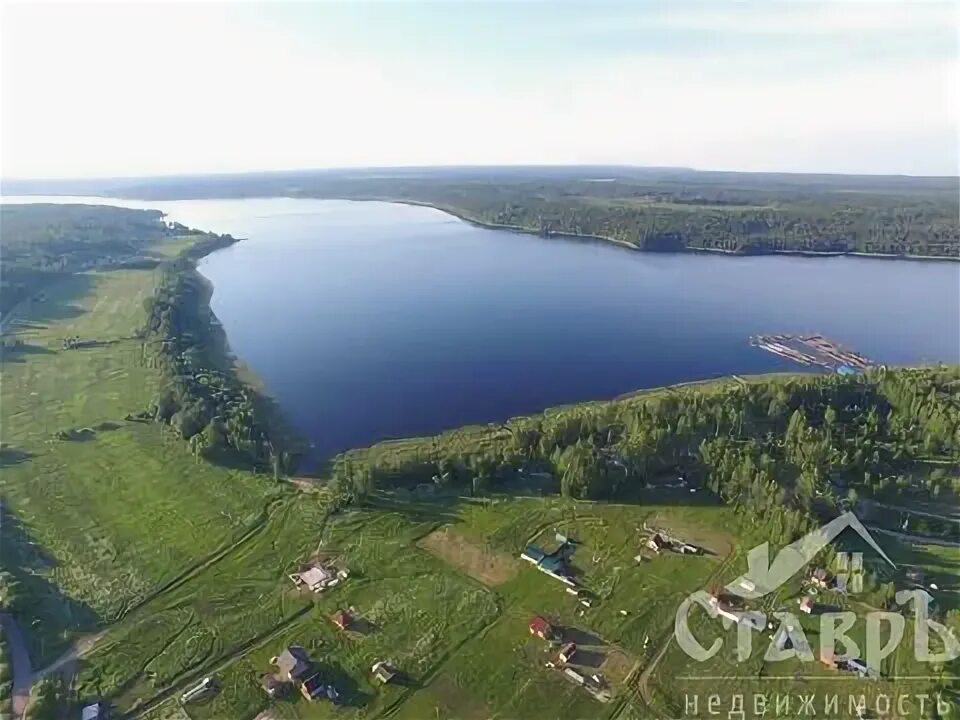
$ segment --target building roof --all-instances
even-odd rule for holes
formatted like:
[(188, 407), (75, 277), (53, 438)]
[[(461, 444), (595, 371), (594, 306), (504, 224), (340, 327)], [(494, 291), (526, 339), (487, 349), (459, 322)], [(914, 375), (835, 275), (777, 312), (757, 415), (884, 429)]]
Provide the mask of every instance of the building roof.
[(577, 647), (575, 643), (571, 642), (566, 644), (559, 650), (559, 656), (570, 657), (576, 652)]
[(529, 622), (529, 629), (533, 632), (539, 634), (547, 634), (552, 631), (552, 627), (549, 622), (540, 616), (534, 616)]
[(545, 570), (558, 574), (565, 574), (567, 566), (563, 558), (555, 556), (547, 556), (540, 561), (539, 566)]
[(323, 679), (319, 673), (315, 673), (302, 681), (301, 687), (302, 692), (311, 698), (313, 698), (321, 694), (324, 694), (326, 689), (326, 683), (323, 682)]
[(314, 566), (305, 571), (299, 573), (301, 579), (308, 587), (313, 587), (328, 580), (333, 577), (333, 573), (319, 566)]
[(372, 671), (376, 677), (384, 682), (388, 681), (394, 677), (395, 672), (389, 664), (383, 661), (379, 661), (372, 666)]
[(332, 617), (332, 622), (344, 630), (351, 622), (352, 618), (345, 610), (337, 610)]
[(101, 703), (98, 702), (82, 708), (81, 715), (82, 720), (97, 720), (103, 716)]
[(276, 665), (281, 673), (287, 675), (292, 679), (296, 680), (306, 675), (310, 668), (310, 659), (305, 649), (300, 646), (290, 646), (283, 651), (276, 661)]
[(546, 554), (543, 550), (536, 546), (531, 544), (526, 547), (524, 554), (526, 555), (536, 562), (542, 561), (546, 556)]

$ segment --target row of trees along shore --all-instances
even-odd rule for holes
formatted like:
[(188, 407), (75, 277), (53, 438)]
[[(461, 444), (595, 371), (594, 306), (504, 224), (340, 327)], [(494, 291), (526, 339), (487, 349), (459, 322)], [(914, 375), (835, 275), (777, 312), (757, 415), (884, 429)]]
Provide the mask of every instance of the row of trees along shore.
[(263, 401), (254, 389), (239, 379), (226, 348), (226, 340), (209, 307), (210, 285), (195, 269), (193, 260), (236, 241), (229, 236), (209, 235), (176, 260), (165, 265), (155, 293), (143, 302), (148, 317), (142, 332), (144, 362), (160, 370), (165, 382), (144, 417), (167, 424), (189, 443), (196, 456), (215, 460), (232, 458), (271, 469), (276, 476), (292, 470), (295, 458), (272, 433)]
[(960, 491), (960, 367), (875, 370), (854, 378), (835, 375), (772, 376), (741, 382), (731, 380), (653, 391), (622, 400), (575, 405), (510, 420), (505, 424), (464, 428), (428, 438), (381, 444), (340, 454), (332, 464), (332, 485), (344, 503), (364, 499), (376, 489), (435, 484), (482, 496), (489, 491), (525, 491), (537, 477), (553, 478), (546, 490), (581, 499), (642, 501), (649, 487), (683, 475), (712, 496), (731, 505), (778, 542), (790, 542), (838, 510), (862, 499), (902, 502), (909, 497), (955, 499)]

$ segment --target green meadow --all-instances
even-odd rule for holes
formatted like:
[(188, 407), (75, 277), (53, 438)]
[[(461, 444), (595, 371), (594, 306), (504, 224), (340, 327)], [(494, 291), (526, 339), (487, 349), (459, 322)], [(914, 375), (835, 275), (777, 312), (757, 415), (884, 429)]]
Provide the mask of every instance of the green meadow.
[[(143, 321), (142, 301), (152, 293), (158, 272), (150, 269), (119, 269), (68, 275), (46, 288), (44, 301), (29, 303), (8, 320), (7, 332), (25, 344), (15, 352), (5, 352), (0, 413), (3, 428), (2, 489), (4, 500), (3, 549), (33, 598), (26, 623), (35, 665), (41, 666), (65, 649), (71, 638), (116, 618), (263, 523), (266, 505), (277, 491), (254, 474), (196, 462), (188, 447), (160, 425), (125, 419), (146, 409), (161, 379), (144, 363), (142, 342), (134, 336)], [(157, 249), (172, 256), (189, 244), (186, 240), (170, 240)], [(76, 337), (97, 343), (90, 347), (63, 349), (63, 338)]]

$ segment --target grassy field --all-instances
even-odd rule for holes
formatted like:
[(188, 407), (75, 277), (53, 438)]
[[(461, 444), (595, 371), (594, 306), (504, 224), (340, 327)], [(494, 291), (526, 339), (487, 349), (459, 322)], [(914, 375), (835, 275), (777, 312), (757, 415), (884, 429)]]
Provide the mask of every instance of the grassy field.
[[(733, 657), (734, 634), (700, 611), (692, 614), (692, 628), (705, 645), (718, 636), (726, 643), (719, 656), (704, 665), (687, 658), (672, 639), (674, 611), (687, 593), (735, 578), (746, 568), (729, 508), (591, 503), (549, 498), (376, 497), (372, 506), (325, 517), (317, 494), (277, 500), (263, 529), (176, 588), (164, 592), (120, 622), (85, 660), (79, 687), (88, 696), (106, 696), (133, 717), (177, 717), (175, 695), (206, 674), (218, 677), (219, 692), (184, 709), (192, 719), (251, 718), (262, 711), (273, 718), (390, 717), (404, 718), (571, 717), (679, 717), (686, 695), (706, 697), (721, 681), (724, 692), (783, 694), (803, 692), (867, 696), (924, 690), (916, 681), (867, 681), (824, 668), (762, 661), (770, 637), (757, 634), (752, 658), (740, 664)], [(271, 702), (258, 686), (259, 675), (270, 670), (270, 659), (290, 644), (302, 645), (343, 694), (342, 704), (310, 703), (296, 695)], [(549, 546), (557, 530), (579, 541), (571, 563), (594, 602), (586, 609), (557, 581), (516, 557), (530, 540)], [(571, 665), (583, 674), (601, 673), (610, 682), (614, 698), (603, 704), (547, 664), (557, 651), (526, 631), (532, 615), (542, 615), (581, 649)], [(285, 575), (318, 550), (352, 572), (345, 584), (319, 595), (301, 594)], [(645, 521), (707, 548), (705, 555), (685, 557), (666, 552), (639, 562)], [(921, 675), (927, 671), (913, 660), (909, 625), (902, 648), (883, 666), (886, 674)], [(766, 611), (794, 608), (802, 590), (799, 579), (758, 605)], [(404, 682), (378, 686), (369, 675), (373, 662), (386, 659), (403, 672)], [(330, 622), (336, 609), (348, 609), (359, 623), (346, 633)], [(862, 613), (870, 609), (836, 594), (821, 599)], [(477, 580), (475, 562), (478, 556), (501, 571)], [(820, 633), (815, 618), (803, 617), (803, 627), (814, 646)], [(437, 553), (437, 544), (447, 539), (465, 554)], [(822, 677), (797, 685), (795, 674)], [(862, 626), (852, 631), (862, 644)]]
[[(542, 664), (550, 657), (544, 641), (532, 641), (525, 626), (533, 614), (545, 614), (582, 644), (586, 665), (622, 682), (643, 656), (646, 636), (668, 632), (676, 600), (700, 586), (723, 563), (720, 557), (683, 558), (665, 555), (639, 567), (633, 559), (640, 541), (635, 527), (653, 517), (710, 528), (717, 543), (729, 554), (723, 508), (683, 510), (505, 498), (480, 502), (455, 498), (408, 501), (380, 498), (372, 508), (347, 512), (325, 520), (315, 495), (278, 500), (265, 527), (221, 559), (135, 611), (117, 625), (86, 660), (80, 687), (87, 696), (110, 696), (120, 710), (153, 709), (203, 675), (215, 672), (222, 686), (218, 694), (188, 708), (192, 718), (251, 717), (268, 704), (257, 680), (287, 643), (303, 645), (346, 696), (344, 707), (292, 698), (274, 703), (271, 713), (277, 717), (371, 716), (382, 713), (413, 718), (457, 708), (457, 712), (524, 714), (549, 699), (558, 714), (573, 705), (585, 716), (610, 709)], [(511, 563), (531, 536), (555, 525), (583, 540), (582, 579), (596, 592), (600, 605), (585, 614), (563, 585), (521, 561), (507, 580), (488, 587), (420, 546), (424, 537), (450, 525), (461, 541)], [(285, 575), (319, 549), (352, 571), (349, 579), (338, 588), (313, 596), (296, 591)], [(403, 685), (371, 685), (369, 668), (380, 659), (387, 659), (407, 676)], [(336, 609), (348, 607), (362, 629), (343, 633), (329, 621)]]
[[(157, 388), (158, 375), (142, 363), (143, 349), (134, 335), (143, 321), (142, 301), (153, 291), (157, 271), (125, 269), (72, 275), (45, 290), (45, 301), (28, 303), (10, 320), (6, 331), (23, 340), (26, 348), (4, 356), (0, 418), (3, 427), (2, 490), (4, 499), (3, 552), (36, 599), (26, 628), (36, 664), (41, 665), (62, 651), (71, 637), (118, 617), (193, 566), (261, 523), (271, 490), (263, 480), (249, 473), (196, 463), (187, 446), (155, 424), (127, 421), (126, 416), (144, 411)], [(188, 245), (188, 240), (171, 240), (157, 248), (170, 257)], [(76, 336), (96, 346), (63, 350), (62, 339)]]

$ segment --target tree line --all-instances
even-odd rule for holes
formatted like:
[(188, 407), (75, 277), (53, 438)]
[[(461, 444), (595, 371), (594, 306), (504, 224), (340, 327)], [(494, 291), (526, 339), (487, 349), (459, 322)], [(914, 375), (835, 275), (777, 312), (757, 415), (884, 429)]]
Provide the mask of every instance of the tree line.
[(427, 439), (377, 445), (340, 454), (332, 462), (331, 481), (343, 502), (361, 501), (375, 490), (429, 483), (447, 485), (472, 493), (523, 490), (534, 474), (551, 478), (550, 490), (572, 498), (638, 500), (682, 476), (692, 486), (737, 509), (749, 525), (762, 526), (764, 536), (786, 544), (827, 518), (863, 499), (891, 500), (901, 496), (905, 482), (919, 494), (955, 498), (960, 491), (960, 478), (943, 471), (943, 463), (955, 463), (960, 456), (960, 368), (931, 369), (873, 370), (862, 376), (817, 375), (762, 379), (742, 383), (726, 381), (646, 393), (629, 399), (572, 406), (512, 420), (503, 425), (457, 430)]
[(137, 210), (105, 206), (44, 204), (12, 205), (0, 205), (0, 223), (3, 229), (0, 240), (0, 312), (6, 313), (18, 303), (31, 297), (43, 301), (42, 291), (51, 281), (65, 274), (91, 269), (150, 260), (148, 247), (165, 238), (192, 232), (183, 226), (164, 222), (162, 212), (153, 210)]
[(222, 458), (229, 455), (257, 465), (268, 465), (276, 475), (292, 470), (294, 458), (269, 431), (263, 408), (254, 390), (238, 379), (226, 351), (222, 330), (215, 324), (209, 306), (210, 286), (195, 269), (191, 259), (235, 240), (227, 236), (211, 235), (192, 247), (185, 255), (164, 266), (155, 294), (144, 301), (147, 319), (142, 332), (144, 362), (161, 371), (164, 383), (145, 415), (172, 428), (188, 443), (197, 457)]

